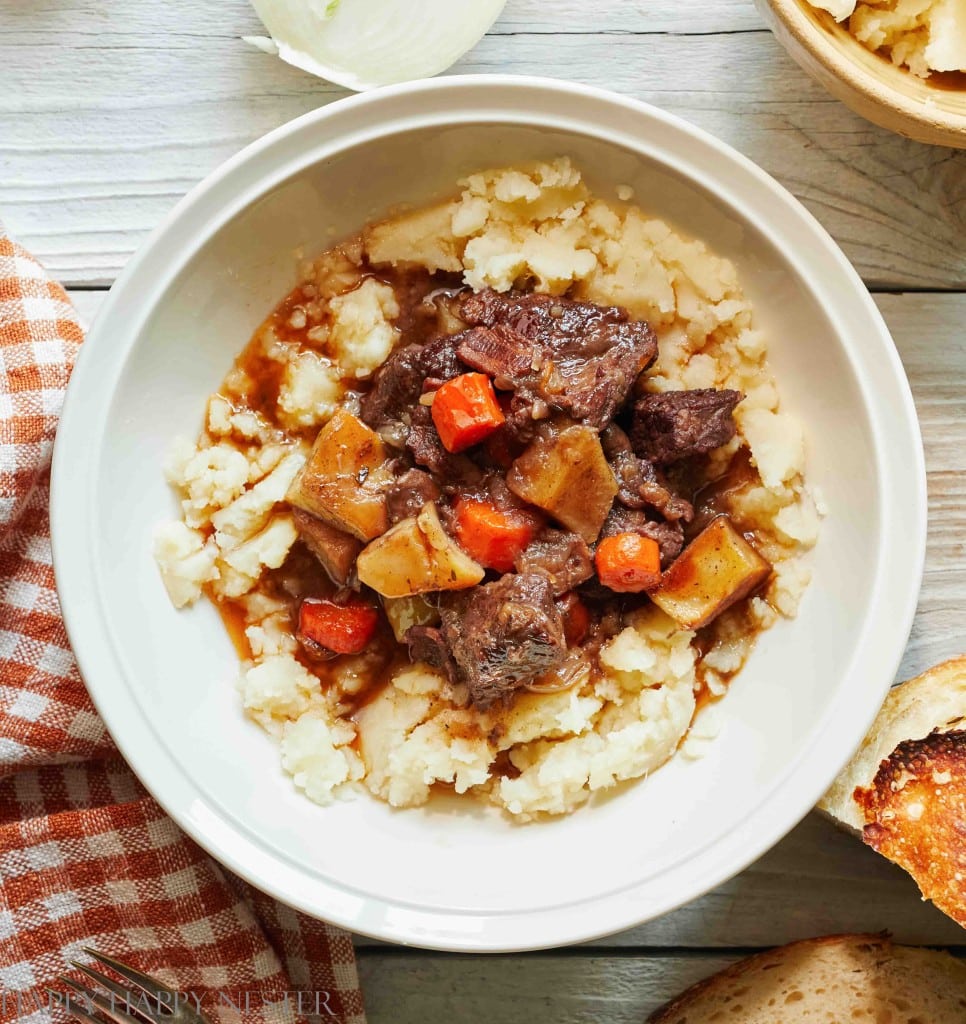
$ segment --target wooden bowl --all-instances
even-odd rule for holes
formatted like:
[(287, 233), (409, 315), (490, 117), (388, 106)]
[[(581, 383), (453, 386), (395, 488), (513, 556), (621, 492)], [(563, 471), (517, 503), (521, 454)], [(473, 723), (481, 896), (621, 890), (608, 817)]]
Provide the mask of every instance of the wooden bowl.
[(921, 79), (904, 68), (893, 65), (889, 59), (868, 49), (824, 11), (814, 8), (805, 0), (756, 0), (759, 9), (777, 38), (796, 62), (838, 99), (870, 121), (904, 136), (926, 143), (966, 149), (966, 74), (959, 72), (932, 75), (929, 79)]

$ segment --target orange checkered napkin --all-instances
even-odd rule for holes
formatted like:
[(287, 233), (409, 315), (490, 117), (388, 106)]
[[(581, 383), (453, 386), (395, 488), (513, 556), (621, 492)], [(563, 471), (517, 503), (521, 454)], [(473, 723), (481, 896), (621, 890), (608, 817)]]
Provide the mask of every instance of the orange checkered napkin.
[(50, 457), (63, 394), (83, 334), (66, 294), (0, 227), (0, 1021), (28, 1024), (66, 1020), (63, 1009), (51, 1007), (45, 988), (90, 946), (157, 976), (199, 1004), (214, 1021), (274, 1024), (326, 1021), (365, 1024), (351, 941), (345, 933), (297, 913), (254, 890), (211, 860), (171, 822), (122, 762), (90, 700), (70, 651), (54, 587), (48, 517)]

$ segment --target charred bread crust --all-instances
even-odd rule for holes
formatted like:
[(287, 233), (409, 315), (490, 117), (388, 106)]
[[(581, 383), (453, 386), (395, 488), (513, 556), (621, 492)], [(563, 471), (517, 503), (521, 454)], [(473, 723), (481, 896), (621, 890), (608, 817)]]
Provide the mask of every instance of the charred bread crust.
[(935, 732), (922, 739), (903, 742), (881, 763), (872, 785), (868, 788), (856, 787), (853, 798), (863, 809), (866, 820), (862, 835), (863, 841), (914, 876), (923, 896), (966, 928), (966, 731), (957, 730), (947, 733)]
[(818, 806), (820, 810), (859, 835), (871, 847), (906, 870), (918, 884), (923, 895), (966, 928), (966, 655), (942, 663), (890, 691), (864, 742)]
[(938, 664), (920, 675), (892, 689), (887, 696), (867, 735), (849, 763), (843, 770), (818, 805), (820, 809), (841, 823), (860, 833), (866, 823), (861, 806), (855, 802), (853, 795), (856, 787), (867, 787), (871, 785), (881, 762), (891, 754), (901, 742), (923, 738), (937, 730), (943, 732), (966, 727), (966, 655)]

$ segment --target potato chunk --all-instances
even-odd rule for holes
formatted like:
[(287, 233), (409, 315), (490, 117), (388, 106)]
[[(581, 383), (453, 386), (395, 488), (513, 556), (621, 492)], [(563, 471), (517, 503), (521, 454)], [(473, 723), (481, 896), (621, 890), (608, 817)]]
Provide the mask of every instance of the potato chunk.
[(771, 574), (771, 566), (736, 530), (726, 515), (718, 517), (698, 535), (665, 572), (659, 589), (651, 593), (652, 600), (684, 629), (696, 629), (706, 625), (726, 609), (761, 586)]
[(382, 488), (391, 478), (385, 447), (380, 437), (351, 413), (340, 409), (319, 432), (308, 460), (290, 486), (286, 498), (290, 504), (364, 541), (369, 541), (385, 532), (388, 526), (386, 498)]
[(441, 524), (434, 503), (427, 503), (417, 516), (404, 519), (369, 544), (357, 558), (358, 579), (385, 597), (398, 598), (431, 591), (465, 589), (478, 583), (484, 578), (484, 569), (466, 554), (446, 533)]
[(588, 545), (597, 539), (618, 490), (618, 483), (605, 457), (597, 431), (587, 426), (575, 425), (534, 441), (513, 464), (507, 476), (508, 488), (520, 498), (544, 510), (565, 526), (579, 535)]
[(364, 243), (367, 256), (373, 265), (420, 265), (433, 272), (438, 271), (462, 272), (461, 242), (454, 237), (452, 227), (454, 214), (459, 204), (449, 201), (440, 204), (416, 210), (370, 226), (364, 231)]

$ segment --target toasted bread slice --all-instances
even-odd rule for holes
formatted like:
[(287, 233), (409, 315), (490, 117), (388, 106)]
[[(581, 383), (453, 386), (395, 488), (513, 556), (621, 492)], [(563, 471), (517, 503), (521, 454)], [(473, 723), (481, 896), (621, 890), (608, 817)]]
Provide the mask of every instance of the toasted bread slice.
[(966, 1020), (966, 964), (945, 953), (896, 945), (882, 935), (841, 935), (805, 940), (752, 956), (697, 984), (651, 1016), (647, 1024), (711, 1024), (716, 1021), (743, 1024), (837, 1024), (858, 1021), (880, 1024), (964, 1024)]
[(960, 924), (966, 927), (966, 730), (933, 734), (923, 739), (903, 742), (881, 765), (870, 788), (856, 788), (855, 799), (863, 808), (867, 822), (863, 830), (863, 841), (912, 874), (923, 895)]
[(818, 806), (840, 822), (859, 832), (866, 843), (911, 873), (924, 896), (966, 928), (966, 656), (939, 665), (892, 690), (861, 747)]

